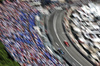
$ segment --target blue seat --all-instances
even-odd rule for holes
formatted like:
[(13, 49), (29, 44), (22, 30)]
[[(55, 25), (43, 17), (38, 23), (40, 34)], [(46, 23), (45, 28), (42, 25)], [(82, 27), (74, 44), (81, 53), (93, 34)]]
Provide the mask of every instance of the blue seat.
[(22, 32), (18, 32), (19, 34), (19, 35), (23, 36), (23, 33)]
[(25, 30), (25, 34), (29, 34), (28, 30), (27, 29), (23, 29)]
[(17, 38), (20, 40), (18, 41), (22, 41), (21, 38)]
[(21, 41), (22, 42), (24, 43), (25, 42), (22, 38)]
[(30, 44), (32, 43), (28, 40), (26, 40), (28, 44)]
[(30, 26), (35, 26), (35, 24), (34, 20), (30, 19), (29, 18), (29, 22)]
[(33, 35), (32, 33), (32, 37), (36, 37)]
[(26, 18), (27, 15), (22, 11), (21, 12), (24, 18)]
[(20, 20), (23, 21), (24, 19), (22, 15), (20, 15)]
[(40, 39), (38, 37), (37, 39), (39, 43), (42, 43)]
[(23, 26), (27, 27), (26, 23), (25, 22), (21, 23), (23, 24)]
[(15, 40), (18, 41), (19, 39), (18, 40), (17, 36)]

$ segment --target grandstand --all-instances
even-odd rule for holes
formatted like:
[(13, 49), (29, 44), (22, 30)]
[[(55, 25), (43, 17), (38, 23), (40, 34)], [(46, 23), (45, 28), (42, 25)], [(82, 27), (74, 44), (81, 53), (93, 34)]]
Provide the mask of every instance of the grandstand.
[(12, 2), (4, 2), (4, 6), (0, 4), (0, 10), (1, 8), (0, 13), (1, 16), (0, 21), (0, 38), (4, 45), (8, 51), (14, 58), (14, 60), (18, 62), (21, 66), (26, 66), (30, 65), (34, 66), (38, 66), (42, 65), (42, 66), (46, 65), (50, 66), (54, 66), (58, 65), (56, 66), (63, 65), (63, 66), (65, 65), (61, 63), (57, 58), (50, 54), (44, 46), (42, 39), (39, 36), (37, 30), (34, 29), (34, 28), (36, 25), (35, 16), (39, 15), (40, 14), (39, 11), (32, 7), (27, 4), (28, 3), (22, 2), (18, 2), (20, 3), (15, 2), (11, 3)]

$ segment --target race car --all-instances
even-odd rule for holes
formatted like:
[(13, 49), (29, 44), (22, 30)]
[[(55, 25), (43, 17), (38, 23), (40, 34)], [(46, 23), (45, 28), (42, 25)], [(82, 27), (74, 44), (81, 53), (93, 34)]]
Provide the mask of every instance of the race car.
[(69, 44), (65, 39), (64, 43), (67, 47), (71, 46)]

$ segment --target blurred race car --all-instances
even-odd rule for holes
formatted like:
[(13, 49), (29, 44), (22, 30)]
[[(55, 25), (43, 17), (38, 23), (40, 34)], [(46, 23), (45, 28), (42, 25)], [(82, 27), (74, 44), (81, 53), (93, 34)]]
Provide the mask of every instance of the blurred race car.
[(64, 43), (67, 47), (71, 46), (69, 44), (65, 39)]
[(63, 49), (61, 49), (56, 50), (61, 54), (64, 55), (62, 54), (66, 54), (61, 50)]

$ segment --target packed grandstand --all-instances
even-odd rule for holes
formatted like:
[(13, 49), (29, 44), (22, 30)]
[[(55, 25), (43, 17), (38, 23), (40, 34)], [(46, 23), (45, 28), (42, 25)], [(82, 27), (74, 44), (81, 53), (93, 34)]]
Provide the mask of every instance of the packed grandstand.
[(100, 7), (99, 7), (100, 5), (96, 3), (97, 4), (91, 3), (86, 4), (88, 5), (82, 5), (81, 7), (77, 8), (75, 8), (72, 12), (70, 16), (71, 21), (70, 24), (71, 30), (74, 36), (78, 42), (85, 51), (87, 53), (82, 53), (85, 55), (92, 61), (95, 63), (99, 64), (100, 60), (100, 15), (99, 10), (100, 12)]
[(40, 66), (40, 65), (44, 66), (48, 65), (49, 66), (66, 66), (60, 62), (56, 57), (50, 54), (50, 52), (48, 52), (44, 45), (42, 40), (39, 36), (37, 30), (34, 29), (34, 28), (36, 25), (35, 18), (36, 20), (35, 16), (39, 16), (40, 14), (40, 13), (36, 8), (29, 6), (27, 3), (23, 2), (13, 2), (13, 3), (5, 1), (3, 5), (1, 3), (0, 6), (0, 39), (6, 48), (9, 53), (11, 54), (15, 61), (17, 61), (20, 65), (25, 66), (30, 66), (28, 65), (36, 66)]

